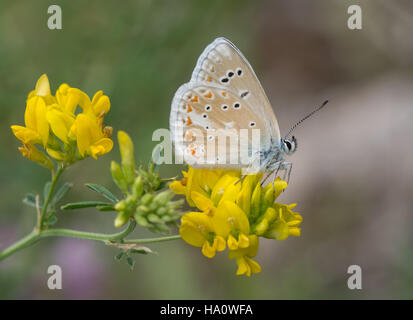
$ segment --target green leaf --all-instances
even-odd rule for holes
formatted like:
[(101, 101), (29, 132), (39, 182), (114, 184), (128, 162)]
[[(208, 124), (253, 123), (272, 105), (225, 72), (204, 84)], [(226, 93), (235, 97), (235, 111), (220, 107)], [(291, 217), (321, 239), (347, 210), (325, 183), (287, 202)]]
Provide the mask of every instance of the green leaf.
[(138, 254), (142, 254), (147, 255), (148, 253), (152, 253), (147, 250), (143, 249), (131, 249), (130, 252), (133, 253)]
[(110, 205), (107, 205), (103, 206), (99, 206), (96, 208), (100, 211), (116, 211), (114, 207), (115, 206)]
[(135, 263), (135, 259), (129, 256), (127, 258), (127, 262), (130, 267), (131, 270), (133, 270)]
[(45, 202), (49, 194), (51, 186), (51, 182), (50, 181), (46, 183), (44, 187), (43, 193), (44, 197), (44, 200)]
[[(29, 206), (36, 208), (36, 195), (32, 194), (27, 194), (25, 198), (23, 199), (23, 203)], [(42, 206), (43, 205), (39, 204), (39, 208), (42, 208)]]
[(119, 261), (124, 257), (125, 253), (124, 251), (120, 251), (119, 253), (115, 255), (115, 259)]
[(72, 188), (73, 184), (67, 182), (63, 184), (56, 193), (56, 194), (53, 199), (52, 202), (55, 204), (61, 200), (68, 191)]
[(110, 203), (105, 202), (89, 201), (81, 201), (83, 202), (68, 203), (62, 206), (61, 207), (62, 210), (71, 210), (76, 209), (93, 207), (104, 206), (109, 206), (112, 204)]
[(93, 191), (94, 191), (101, 194), (106, 198), (111, 201), (115, 203), (119, 201), (116, 196), (112, 194), (109, 190), (102, 186), (97, 184), (88, 183), (84, 185)]
[(53, 226), (57, 221), (58, 220), (55, 214), (50, 215), (47, 219), (46, 224), (49, 226)]

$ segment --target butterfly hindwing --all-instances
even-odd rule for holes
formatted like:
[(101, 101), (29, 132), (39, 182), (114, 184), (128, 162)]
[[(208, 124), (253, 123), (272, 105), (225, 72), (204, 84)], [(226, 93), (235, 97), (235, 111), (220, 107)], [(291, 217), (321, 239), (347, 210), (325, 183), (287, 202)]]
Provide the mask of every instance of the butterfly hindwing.
[[(172, 105), (171, 119), (170, 124), (172, 137), (175, 143), (175, 151), (187, 160), (193, 160), (194, 167), (209, 167), (214, 164), (218, 164), (222, 167), (233, 168), (243, 167), (240, 161), (231, 164), (231, 160), (240, 159), (238, 153), (242, 147), (251, 147), (252, 129), (260, 129), (256, 132), (265, 132), (265, 122), (254, 113), (248, 101), (244, 100), (228, 88), (222, 86), (205, 83), (190, 82), (182, 86), (175, 95)], [(215, 147), (215, 158), (212, 164), (207, 162), (206, 149)], [(248, 139), (241, 140), (239, 136), (242, 128), (247, 130)], [(230, 144), (230, 138), (245, 144), (238, 147)], [(217, 140), (219, 135), (224, 133), (228, 135), (224, 140)], [(218, 143), (225, 143), (223, 150), (218, 147)], [(260, 141), (261, 145), (266, 144), (270, 141)]]

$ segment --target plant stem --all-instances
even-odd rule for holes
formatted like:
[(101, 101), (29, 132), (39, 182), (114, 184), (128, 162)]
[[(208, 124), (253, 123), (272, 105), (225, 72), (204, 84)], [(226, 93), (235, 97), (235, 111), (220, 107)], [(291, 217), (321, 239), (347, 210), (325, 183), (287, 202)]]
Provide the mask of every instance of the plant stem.
[(17, 242), (13, 244), (4, 250), (0, 252), (0, 261), (4, 259), (14, 253), (34, 243), (43, 238), (57, 236), (69, 237), (101, 241), (113, 241), (121, 239), (133, 231), (136, 225), (136, 221), (131, 221), (126, 228), (120, 232), (111, 234), (96, 233), (79, 231), (75, 230), (67, 229), (54, 229), (44, 230), (39, 232), (35, 229), (28, 235)]
[(121, 239), (133, 231), (136, 225), (136, 221), (132, 220), (125, 229), (120, 232), (111, 234), (95, 233), (91, 232), (87, 232), (69, 229), (51, 229), (42, 231), (40, 235), (41, 238), (46, 237), (60, 236), (92, 240), (103, 241), (113, 241)]
[(141, 244), (152, 243), (168, 241), (180, 239), (182, 237), (179, 235), (172, 235), (174, 236), (169, 236), (153, 238), (140, 239), (136, 239), (124, 240), (123, 243), (126, 244)]
[(31, 233), (2, 251), (0, 251), (0, 261), (6, 258), (12, 254), (28, 246), (33, 244), (39, 240), (40, 238), (39, 234), (36, 228)]
[(63, 165), (59, 165), (56, 174), (52, 174), (52, 179), (51, 186), (44, 204), (40, 215), (40, 219), (38, 219), (37, 226), (37, 230), (39, 234), (42, 231), (43, 227), (43, 221), (48, 209), (48, 206), (52, 197), (56, 184), (56, 183), (60, 176), (63, 172), (65, 168), (65, 166)]

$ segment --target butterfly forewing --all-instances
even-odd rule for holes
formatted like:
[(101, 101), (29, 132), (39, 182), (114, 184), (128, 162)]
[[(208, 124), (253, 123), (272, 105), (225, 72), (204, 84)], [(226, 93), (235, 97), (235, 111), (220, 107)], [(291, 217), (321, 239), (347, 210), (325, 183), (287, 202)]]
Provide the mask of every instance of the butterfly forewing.
[[(258, 131), (259, 138), (259, 151), (269, 150), (271, 143), (280, 141), (280, 135), (277, 120), (265, 94), (254, 72), (248, 62), (234, 45), (224, 38), (218, 38), (206, 48), (198, 60), (190, 82), (180, 87), (173, 98), (170, 122), (171, 132), (176, 154), (184, 158), (186, 162), (196, 167), (221, 167), (234, 168), (245, 167), (249, 164), (241, 161), (240, 150), (247, 148), (250, 155), (255, 152), (251, 140)], [(238, 148), (234, 143), (236, 138), (240, 143)], [(229, 135), (222, 139), (222, 130), (225, 130), (224, 136)], [(245, 130), (249, 138), (245, 140)], [(221, 149), (223, 143), (225, 147)]]
[(274, 113), (266, 95), (255, 73), (247, 60), (237, 48), (228, 40), (224, 38), (218, 38), (206, 48), (199, 58), (191, 78), (191, 82), (198, 82), (203, 81), (229, 88), (241, 98), (248, 101), (253, 111), (258, 117), (262, 117), (266, 119), (267, 134), (271, 136), (276, 142), (280, 142), (280, 133), (278, 124)]

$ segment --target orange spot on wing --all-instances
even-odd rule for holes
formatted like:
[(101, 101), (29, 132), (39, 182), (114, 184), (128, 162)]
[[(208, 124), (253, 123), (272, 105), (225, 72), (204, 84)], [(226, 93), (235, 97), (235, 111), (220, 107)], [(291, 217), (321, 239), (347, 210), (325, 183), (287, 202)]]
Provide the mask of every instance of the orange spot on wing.
[(185, 112), (189, 113), (193, 110), (192, 109), (190, 105), (188, 104), (186, 108), (188, 110)]
[(190, 117), (188, 115), (186, 123), (187, 127), (188, 126), (192, 124), (192, 121)]
[(184, 137), (185, 141), (190, 142), (188, 141), (192, 141), (193, 136), (193, 134), (194, 136), (193, 131), (189, 130), (185, 132), (185, 136)]
[(190, 102), (194, 102), (194, 103), (198, 102), (198, 96), (194, 96), (190, 101)]
[(212, 98), (212, 92), (211, 91), (209, 92), (208, 93), (204, 95), (204, 97), (209, 99)]
[(222, 93), (222, 96), (226, 97), (225, 96), (227, 95), (226, 91), (222, 91), (221, 95)]
[(213, 79), (209, 76), (207, 76), (206, 80), (207, 82), (211, 82), (212, 80)]
[(191, 150), (191, 154), (194, 155), (196, 154), (196, 150)]

